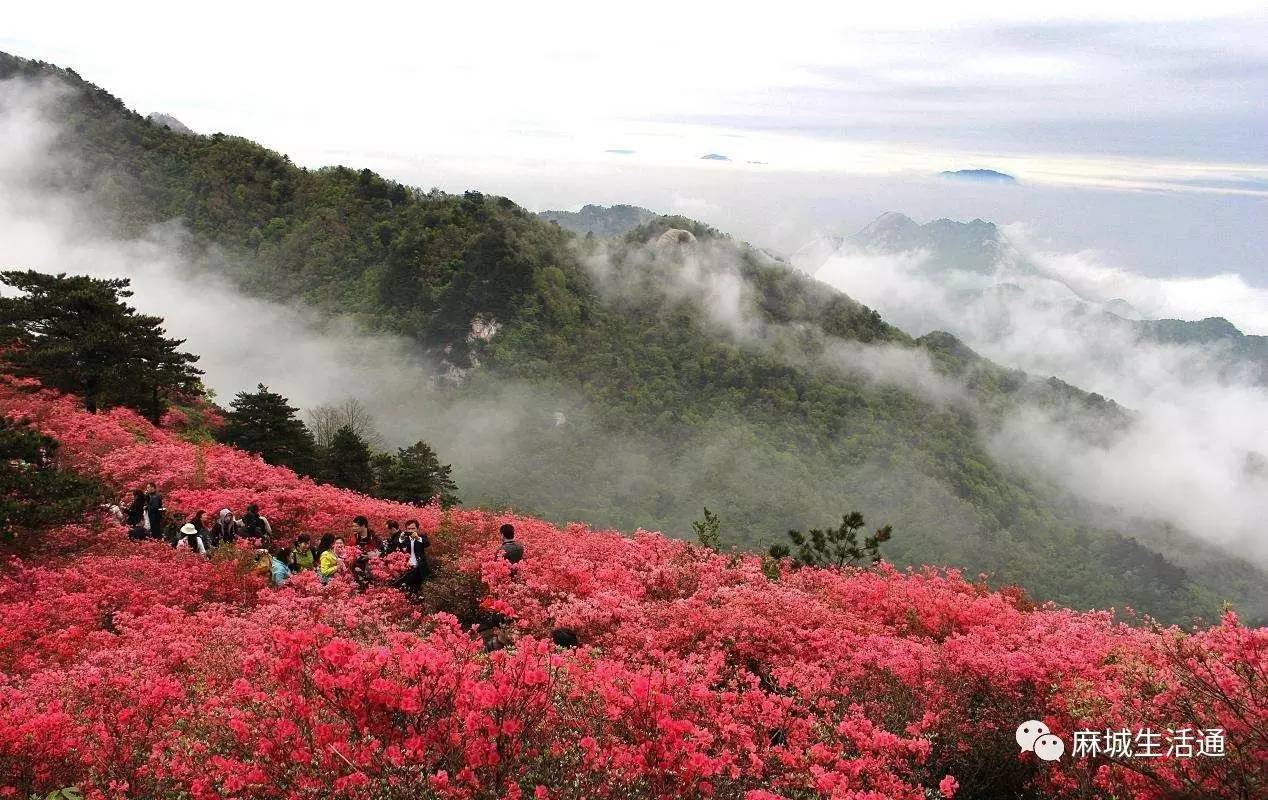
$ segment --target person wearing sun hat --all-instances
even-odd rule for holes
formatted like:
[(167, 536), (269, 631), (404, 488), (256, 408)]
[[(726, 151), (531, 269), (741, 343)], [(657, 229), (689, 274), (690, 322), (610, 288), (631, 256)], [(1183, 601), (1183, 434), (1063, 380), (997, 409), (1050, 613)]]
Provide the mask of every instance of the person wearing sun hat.
[(206, 555), (206, 548), (199, 531), (194, 524), (187, 522), (181, 527), (180, 532), (181, 536), (175, 545), (179, 548), (185, 548), (202, 555)]

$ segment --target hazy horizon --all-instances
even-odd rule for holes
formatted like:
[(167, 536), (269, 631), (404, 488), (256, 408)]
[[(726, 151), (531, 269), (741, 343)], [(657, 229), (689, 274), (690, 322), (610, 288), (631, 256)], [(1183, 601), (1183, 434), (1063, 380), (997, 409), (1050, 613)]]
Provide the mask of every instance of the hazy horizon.
[[(1153, 277), (1239, 275), (1250, 286), (1268, 287), (1268, 158), (1261, 147), (1268, 129), (1268, 16), (1253, 3), (1219, 2), (1196, 9), (1177, 3), (1123, 11), (1080, 2), (1045, 9), (989, 2), (948, 9), (902, 6), (823, 12), (796, 3), (759, 21), (744, 11), (650, 6), (637, 17), (563, 4), (531, 40), (521, 35), (528, 9), (381, 9), (352, 22), (317, 8), (301, 15), (251, 6), (252, 26), (239, 25), (231, 4), (193, 29), (161, 14), (136, 15), (144, 24), (87, 3), (78, 8), (84, 25), (65, 26), (65, 13), (31, 7), (13, 11), (0, 49), (74, 69), (142, 113), (170, 113), (195, 130), (247, 136), (307, 166), (368, 166), (412, 186), (504, 194), (533, 210), (627, 203), (690, 216), (785, 254), (824, 230), (849, 234), (885, 211), (900, 211), (920, 220), (981, 218), (1025, 228), (1053, 249), (1093, 252), (1116, 267)], [(1018, 185), (968, 184), (937, 179), (939, 171), (992, 168), (1017, 176)]]

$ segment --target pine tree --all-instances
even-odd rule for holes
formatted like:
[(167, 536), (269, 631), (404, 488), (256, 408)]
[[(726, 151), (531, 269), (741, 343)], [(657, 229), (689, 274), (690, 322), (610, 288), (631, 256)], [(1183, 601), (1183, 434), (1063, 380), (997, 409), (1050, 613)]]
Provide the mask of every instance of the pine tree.
[(396, 455), (382, 455), (377, 462), (378, 481), (377, 494), (382, 497), (409, 503), (424, 504), (439, 496), (442, 505), (447, 506), (458, 503), (457, 487), (451, 476), (452, 466), (441, 464), (435, 451), (425, 442), (420, 441), (408, 447), (399, 449)]
[(371, 466), (372, 453), (368, 445), (350, 426), (343, 426), (336, 431), (329, 445), (323, 452), (323, 477), (334, 485), (358, 491), (367, 492), (373, 487), (374, 475)]
[(32, 271), (0, 271), (0, 281), (22, 293), (15, 297), (0, 297), (0, 341), (7, 345), (3, 356), (8, 368), (18, 375), (37, 378), (48, 386), (81, 395), (89, 412), (117, 405), (129, 406), (157, 423), (170, 397), (202, 391), (195, 356), (178, 350), (184, 341), (165, 337), (161, 318), (139, 314), (121, 299), (132, 296), (127, 279), (98, 279), (85, 276), (49, 275)]
[(812, 528), (807, 535), (792, 529), (787, 534), (796, 548), (795, 554), (787, 545), (777, 544), (770, 547), (769, 554), (776, 559), (792, 556), (796, 564), (801, 566), (838, 567), (849, 565), (861, 565), (864, 561), (875, 565), (881, 561), (880, 545), (892, 537), (892, 527), (887, 525), (879, 529), (873, 534), (865, 537), (861, 546), (858, 541), (858, 533), (864, 526), (864, 517), (860, 512), (854, 511), (843, 516), (841, 525), (835, 528), (820, 529)]
[(718, 553), (721, 549), (720, 520), (718, 515), (711, 512), (708, 508), (704, 507), (704, 519), (691, 522), (692, 527), (701, 545)]
[(300, 473), (311, 474), (315, 466), (314, 438), (302, 421), (296, 416), (298, 409), (290, 405), (286, 397), (270, 391), (264, 384), (259, 384), (255, 393), (241, 392), (237, 394), (231, 404), (221, 436), (223, 442), (260, 454), (267, 462), (289, 467)]
[(0, 418), (0, 548), (23, 543), (24, 537), (36, 530), (80, 517), (94, 505), (101, 502), (106, 496), (105, 488), (95, 481), (57, 467), (55, 461), (58, 442), (21, 423)]

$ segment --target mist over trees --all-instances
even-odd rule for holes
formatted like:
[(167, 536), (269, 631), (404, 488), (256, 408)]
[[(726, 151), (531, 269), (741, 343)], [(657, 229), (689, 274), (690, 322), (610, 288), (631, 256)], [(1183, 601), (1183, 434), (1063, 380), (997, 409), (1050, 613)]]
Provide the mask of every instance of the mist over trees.
[(358, 399), (352, 398), (339, 404), (314, 407), (307, 413), (314, 430), (308, 428), (286, 398), (260, 383), (255, 392), (240, 392), (232, 402), (219, 437), (221, 441), (261, 455), (265, 460), (338, 486), (379, 497), (422, 506), (438, 498), (444, 507), (459, 503), (458, 488), (452, 476), (452, 466), (441, 463), (434, 449), (423, 440), (393, 452), (377, 452), (371, 442), (380, 440), (375, 418)]
[(346, 427), (369, 445), (376, 447), (381, 446), (382, 437), (378, 430), (375, 418), (362, 401), (354, 397), (350, 397), (340, 403), (318, 405), (307, 409), (305, 413), (316, 447), (323, 450), (329, 448), (339, 430)]

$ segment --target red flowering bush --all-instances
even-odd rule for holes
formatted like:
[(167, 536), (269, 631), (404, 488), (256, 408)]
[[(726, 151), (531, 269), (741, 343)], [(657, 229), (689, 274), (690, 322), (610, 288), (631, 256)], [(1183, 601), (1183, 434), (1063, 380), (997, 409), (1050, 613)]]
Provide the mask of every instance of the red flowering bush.
[[(1268, 790), (1268, 630), (1244, 628), (1232, 615), (1196, 634), (1117, 622), (1112, 614), (1039, 607), (943, 571), (781, 569), (773, 580), (755, 556), (727, 556), (641, 530), (630, 536), (472, 510), (411, 507), (321, 485), (222, 445), (192, 443), (125, 410), (87, 415), (73, 399), (0, 380), (0, 414), (23, 418), (60, 442), (65, 463), (121, 490), (155, 479), (175, 514), (258, 503), (281, 532), (344, 532), (352, 516), (420, 520), (440, 558), (418, 601), (387, 585), (406, 568), (402, 556), (371, 559), (372, 583), (359, 586), (345, 569), (326, 586), (306, 572), (273, 589), (245, 551), (205, 558), (158, 543), (128, 541), (121, 527), (96, 520), (39, 533), (49, 545), (40, 556), (4, 563), (0, 591), (0, 797), (20, 797), (74, 784), (94, 798), (745, 798), (1130, 797), (1258, 797)], [(1075, 729), (1223, 728), (1229, 749), (1223, 757), (1139, 759), (1102, 755), (1044, 762), (1017, 747), (1013, 731), (1026, 719), (1040, 719), (1069, 744)], [(528, 556), (514, 567), (499, 557), (497, 527), (512, 521)], [(494, 652), (468, 626), (479, 619), (502, 623)], [(561, 626), (577, 632), (579, 648), (556, 647), (550, 633)]]

